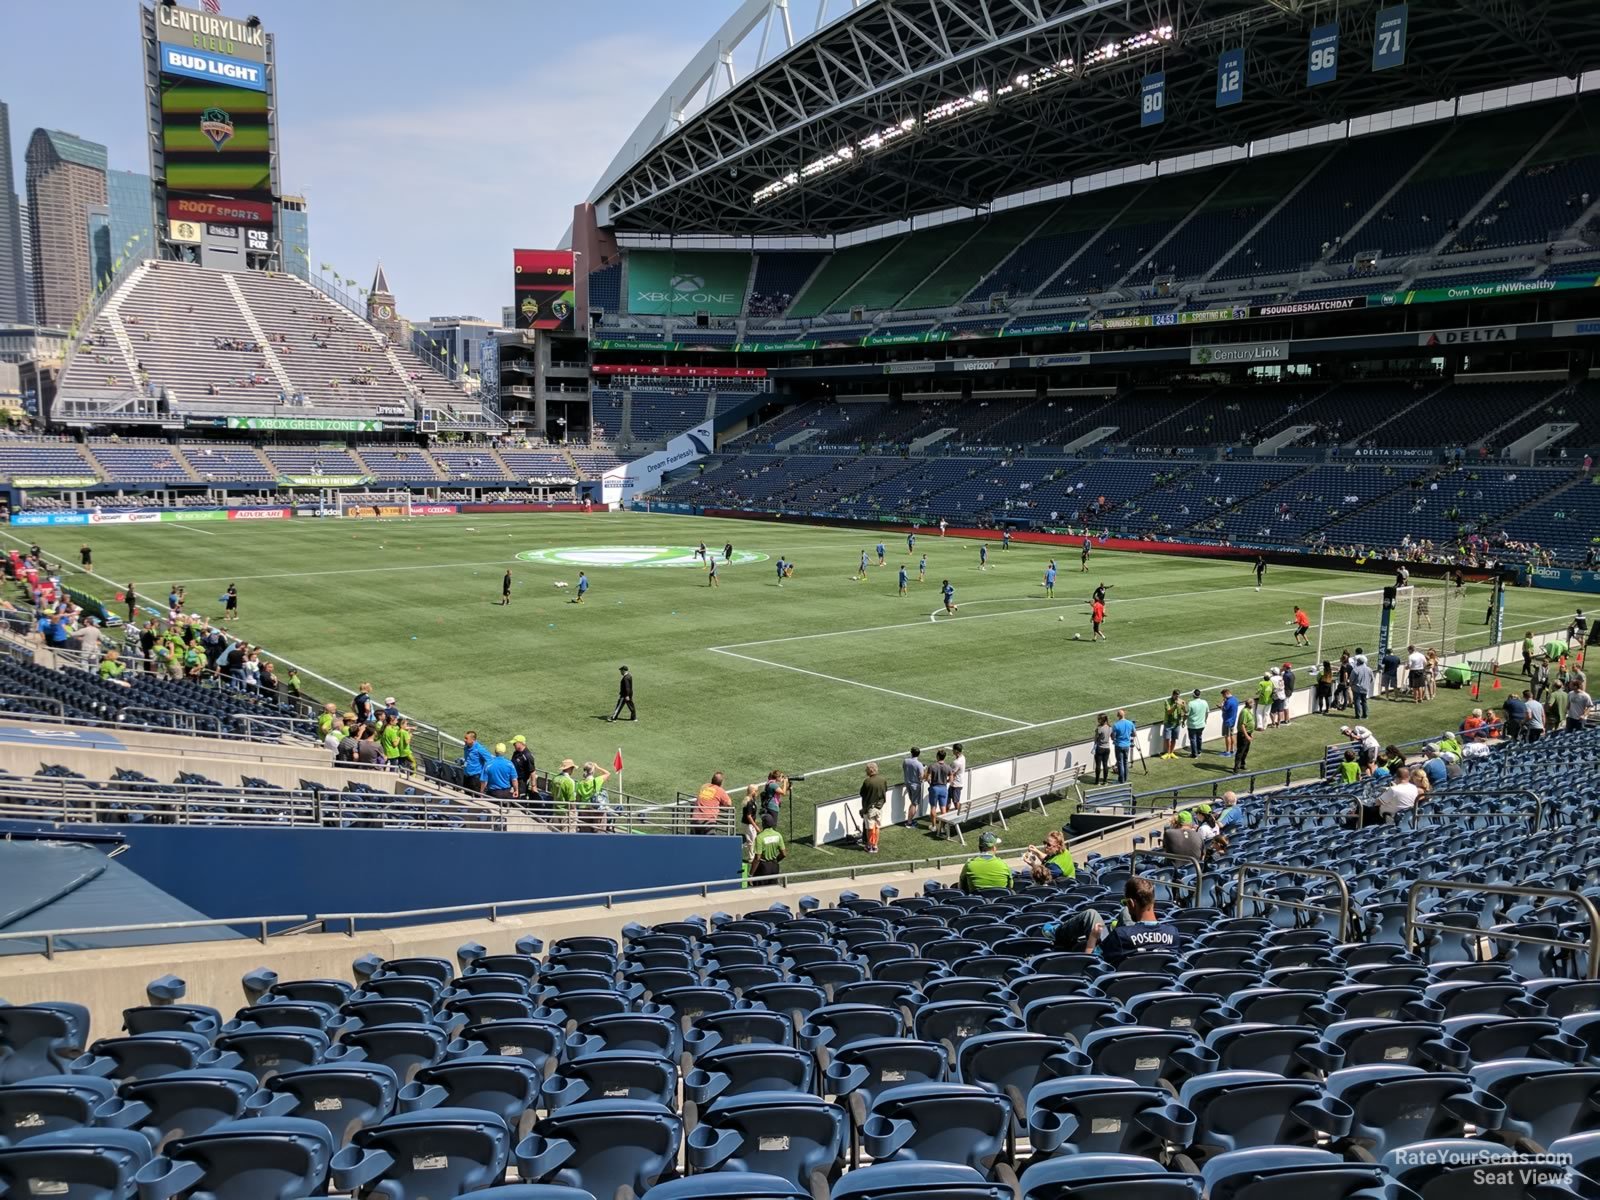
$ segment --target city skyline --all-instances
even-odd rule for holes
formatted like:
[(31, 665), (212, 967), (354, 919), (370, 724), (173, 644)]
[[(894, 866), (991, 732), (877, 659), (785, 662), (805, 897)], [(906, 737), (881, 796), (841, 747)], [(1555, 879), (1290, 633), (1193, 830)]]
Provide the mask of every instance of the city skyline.
[[(385, 6), (383, 23), (372, 22), (365, 6), (317, 6), (308, 0), (252, 0), (251, 4), (223, 3), (228, 16), (258, 15), (276, 39), (282, 191), (305, 197), (311, 224), (310, 262), (365, 284), (381, 258), (405, 314), (420, 319), (439, 313), (470, 313), (492, 319), (509, 299), (510, 252), (515, 246), (553, 247), (602, 169), (683, 63), (732, 10), (730, 4), (654, 4), (639, 0), (605, 0), (586, 9), (486, 0), (452, 12), (442, 31), (438, 6), (403, 0)], [(58, 129), (107, 146), (112, 170), (149, 172), (137, 4), (133, 0), (93, 0), (78, 6), (33, 6), (6, 14), (10, 52), (1, 52), (17, 179), (23, 179), (22, 151), (35, 128)], [(20, 48), (68, 41), (94, 72), (63, 73), (50, 55), (21, 55)], [(451, 33), (470, 54), (441, 54), (443, 32)], [(361, 51), (349, 68), (328, 52), (342, 48)]]

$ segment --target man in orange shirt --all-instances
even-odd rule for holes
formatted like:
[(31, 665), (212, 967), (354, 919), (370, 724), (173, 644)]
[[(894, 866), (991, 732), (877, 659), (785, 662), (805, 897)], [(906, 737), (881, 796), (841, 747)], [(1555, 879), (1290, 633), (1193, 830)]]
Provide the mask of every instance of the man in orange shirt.
[(716, 832), (722, 808), (731, 808), (732, 801), (725, 789), (723, 772), (718, 771), (713, 774), (709, 782), (701, 787), (697, 795), (691, 819), (691, 832), (697, 834), (710, 834)]
[(1093, 640), (1106, 640), (1101, 628), (1105, 614), (1105, 606), (1103, 601), (1097, 599), (1092, 602), (1091, 614), (1092, 618)]
[(1295, 638), (1297, 645), (1310, 646), (1309, 638), (1310, 618), (1303, 608), (1297, 605), (1294, 609)]

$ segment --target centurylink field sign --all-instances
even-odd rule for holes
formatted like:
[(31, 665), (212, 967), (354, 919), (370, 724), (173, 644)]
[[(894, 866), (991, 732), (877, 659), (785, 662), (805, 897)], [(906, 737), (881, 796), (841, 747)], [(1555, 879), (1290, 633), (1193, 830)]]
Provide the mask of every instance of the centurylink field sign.
[[(517, 554), (517, 559), (541, 564), (578, 567), (690, 567), (702, 565), (691, 546), (611, 545), (607, 546), (578, 546), (547, 548), (524, 551)], [(767, 560), (769, 556), (764, 553), (735, 550), (732, 565), (748, 564)], [(722, 562), (720, 549), (708, 547), (708, 552)]]

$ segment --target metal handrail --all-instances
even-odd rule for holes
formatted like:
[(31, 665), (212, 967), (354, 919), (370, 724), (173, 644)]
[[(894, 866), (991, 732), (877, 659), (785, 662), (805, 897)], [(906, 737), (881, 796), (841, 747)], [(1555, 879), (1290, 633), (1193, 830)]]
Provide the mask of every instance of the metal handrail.
[[(1518, 885), (1467, 883), (1444, 879), (1431, 878), (1414, 881), (1407, 890), (1407, 907), (1403, 942), (1409, 951), (1416, 949), (1415, 930), (1461, 934), (1469, 932), (1459, 927), (1416, 920), (1418, 899), (1424, 890), (1470, 892), (1575, 902), (1582, 906), (1589, 923), (1587, 978), (1600, 980), (1600, 911), (1589, 897), (1580, 892)], [(1553, 947), (1571, 952), (1580, 944), (1563, 940), (1507, 932), (1479, 930), (1479, 934), (1492, 940)]]
[(1350, 940), (1351, 905), (1348, 885), (1340, 874), (1328, 868), (1297, 867), (1263, 862), (1239, 863), (1236, 880), (1235, 915), (1242, 916), (1246, 895), (1244, 880), (1247, 871), (1270, 871), (1274, 873), (1331, 879), (1336, 885), (1341, 898), (1340, 907), (1336, 909), (1269, 897), (1256, 893), (1247, 898), (1270, 904), (1339, 917), (1339, 941), (1343, 943)]
[[(9, 700), (19, 700), (31, 704), (39, 704), (52, 705), (55, 711), (38, 715), (53, 716), (59, 720), (66, 720), (63, 702), (54, 698), (41, 695), (31, 695), (12, 693), (0, 693), (0, 701)], [(10, 710), (0, 709), (0, 714), (8, 717), (13, 715)], [(35, 714), (23, 712), (14, 714), (19, 717), (27, 717)]]
[(1140, 855), (1165, 859), (1184, 865), (1191, 865), (1195, 873), (1195, 880), (1193, 884), (1187, 884), (1180, 881), (1163, 881), (1167, 886), (1192, 892), (1198, 905), (1203, 893), (1204, 870), (1200, 859), (1192, 856), (1145, 848), (1134, 845), (1129, 855), (1130, 873), (1137, 875), (1137, 860)]
[(62, 937), (183, 929), (249, 925), (258, 926), (257, 940), (265, 944), (269, 938), (268, 923), (285, 922), (302, 923), (310, 919), (304, 915), (260, 916), (234, 918), (217, 918), (201, 920), (58, 929), (37, 931), (0, 932), (0, 940), (30, 940), (43, 939), (45, 944), (44, 954), (47, 959), (55, 958), (55, 939)]

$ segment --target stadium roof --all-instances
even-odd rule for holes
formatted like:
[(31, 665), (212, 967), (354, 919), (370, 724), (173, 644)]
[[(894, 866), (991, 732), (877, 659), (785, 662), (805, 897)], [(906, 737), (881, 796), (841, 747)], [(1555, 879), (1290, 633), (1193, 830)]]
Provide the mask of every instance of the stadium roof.
[[(1377, 13), (1393, 0), (1345, 0), (1336, 7), (1310, 0), (863, 0), (832, 21), (819, 9), (816, 29), (767, 57), (776, 12), (787, 22), (787, 0), (746, 0), (653, 107), (592, 192), (602, 222), (622, 231), (662, 234), (776, 235), (841, 233), (944, 208), (980, 208), (1003, 196), (1103, 171), (1520, 83), (1576, 75), (1600, 65), (1600, 5), (1591, 0), (1410, 0), (1405, 65), (1380, 72), (1371, 68)], [(1314, 88), (1305, 82), (1311, 28), (1336, 19), (1340, 28), (1338, 79)], [(1218, 54), (1235, 47), (1246, 55), (1243, 100), (1229, 109), (1216, 107)], [(1153, 71), (1166, 72), (1165, 121), (1140, 128), (1139, 81)], [(735, 79), (736, 44), (760, 33), (762, 44), (753, 73)]]

